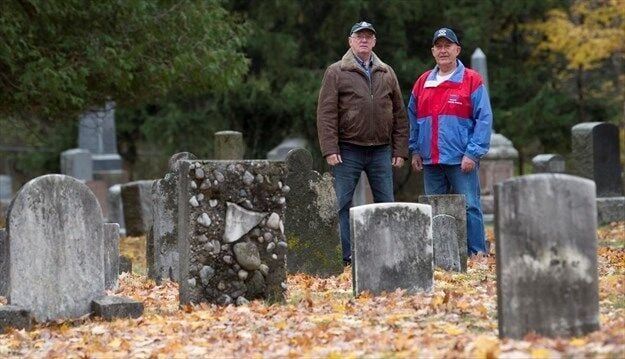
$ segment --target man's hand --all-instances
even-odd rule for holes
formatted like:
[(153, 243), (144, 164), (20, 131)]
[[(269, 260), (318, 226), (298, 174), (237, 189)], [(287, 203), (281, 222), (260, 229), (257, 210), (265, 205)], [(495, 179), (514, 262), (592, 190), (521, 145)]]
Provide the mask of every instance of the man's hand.
[(331, 166), (335, 166), (343, 162), (342, 161), (340, 154), (332, 154), (327, 156), (326, 157), (326, 162)]
[(411, 162), (412, 167), (415, 172), (420, 172), (422, 169), (423, 171), (423, 164), (421, 156), (418, 154), (413, 154)]
[(466, 173), (470, 172), (475, 169), (476, 165), (476, 162), (470, 158), (466, 156), (463, 156), (461, 164), (461, 171)]
[(404, 163), (404, 159), (401, 157), (393, 157), (392, 160), (392, 166), (397, 168), (401, 168), (402, 167)]

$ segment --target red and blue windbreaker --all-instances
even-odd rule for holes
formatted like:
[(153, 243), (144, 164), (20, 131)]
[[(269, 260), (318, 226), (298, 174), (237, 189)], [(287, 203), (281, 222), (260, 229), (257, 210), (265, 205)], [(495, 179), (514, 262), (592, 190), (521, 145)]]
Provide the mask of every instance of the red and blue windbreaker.
[(477, 162), (489, 151), (492, 123), (493, 117), (489, 97), (480, 75), (476, 71), (465, 68), (461, 61), (457, 60), (457, 69), (449, 79), (440, 83), (436, 79), (438, 67), (426, 72), (415, 82), (408, 106), (410, 129), (409, 147), (411, 154), (420, 154), (424, 164), (440, 164), (455, 165), (460, 164), (464, 154)]

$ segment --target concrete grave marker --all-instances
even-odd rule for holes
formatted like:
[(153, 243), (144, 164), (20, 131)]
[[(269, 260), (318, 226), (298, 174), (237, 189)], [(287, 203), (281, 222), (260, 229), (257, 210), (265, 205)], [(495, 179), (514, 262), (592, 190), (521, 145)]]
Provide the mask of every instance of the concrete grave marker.
[(532, 158), (533, 173), (565, 173), (565, 161), (563, 157), (557, 154), (539, 154)]
[(285, 194), (288, 190), (284, 183), (287, 170), (285, 162), (260, 160), (236, 161), (180, 160), (180, 178), (178, 204), (178, 248), (180, 264), (180, 300), (181, 304), (204, 302), (210, 302), (219, 304), (242, 303), (252, 299), (283, 300), (286, 287), (286, 256), (287, 246), (284, 229)]
[(337, 205), (332, 176), (328, 172), (321, 175), (312, 169), (312, 156), (307, 150), (300, 148), (289, 151), (286, 161), (289, 171), (287, 175), (286, 183), (289, 189), (286, 193), (287, 205), (286, 209), (285, 234), (287, 238), (288, 246), (287, 265), (289, 272), (301, 272), (323, 276), (337, 275), (343, 272), (342, 258), (338, 226)]
[(61, 173), (78, 179), (82, 181), (91, 181), (93, 178), (93, 165), (90, 151), (86, 149), (74, 148), (62, 152), (60, 156), (60, 165)]
[(410, 293), (431, 290), (433, 282), (432, 210), (431, 206), (423, 204), (409, 203), (379, 203), (350, 208), (350, 215), (352, 250), (352, 264), (354, 296), (366, 291), (376, 294), (386, 291), (391, 292), (399, 288), (405, 289)]
[(241, 132), (233, 131), (219, 131), (214, 134), (215, 145), (214, 154), (214, 159), (219, 160), (239, 160), (243, 159), (245, 148), (245, 144), (243, 140), (243, 136)]
[(578, 177), (562, 174), (536, 174), (511, 179), (496, 186), (495, 199), (496, 212), (495, 231), (496, 242), (498, 318), (500, 336), (519, 339), (532, 332), (551, 337), (581, 336), (599, 328), (599, 307), (598, 290), (595, 186), (592, 181)]

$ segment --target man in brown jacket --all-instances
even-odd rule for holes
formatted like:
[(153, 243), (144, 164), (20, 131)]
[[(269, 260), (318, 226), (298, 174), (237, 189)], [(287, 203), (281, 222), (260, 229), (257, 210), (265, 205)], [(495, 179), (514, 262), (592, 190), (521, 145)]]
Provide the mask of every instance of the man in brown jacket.
[(376, 32), (372, 24), (363, 21), (355, 24), (351, 29), (348, 39), (350, 48), (341, 60), (329, 66), (325, 72), (319, 96), (317, 111), (317, 127), (321, 151), (328, 164), (332, 166), (339, 209), (339, 220), (343, 259), (345, 266), (351, 264), (351, 255), (349, 213), (354, 192), (362, 171), (366, 173), (376, 203), (394, 201), (392, 167), (401, 167), (408, 156), (408, 124), (400, 88), (395, 73), (391, 67), (380, 60), (372, 51), (376, 43)]

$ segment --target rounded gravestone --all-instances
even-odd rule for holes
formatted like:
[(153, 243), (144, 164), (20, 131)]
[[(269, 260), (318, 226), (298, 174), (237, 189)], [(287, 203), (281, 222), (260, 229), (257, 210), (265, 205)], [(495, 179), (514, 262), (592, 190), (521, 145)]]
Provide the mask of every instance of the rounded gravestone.
[(36, 178), (25, 184), (15, 197), (9, 209), (7, 229), (10, 246), (9, 278), (10, 282), (9, 299), (10, 304), (30, 309), (37, 322), (65, 318), (77, 318), (91, 312), (91, 301), (103, 295), (105, 287), (105, 276), (103, 236), (103, 218), (101, 209), (95, 196), (85, 184), (69, 176), (53, 174)]

